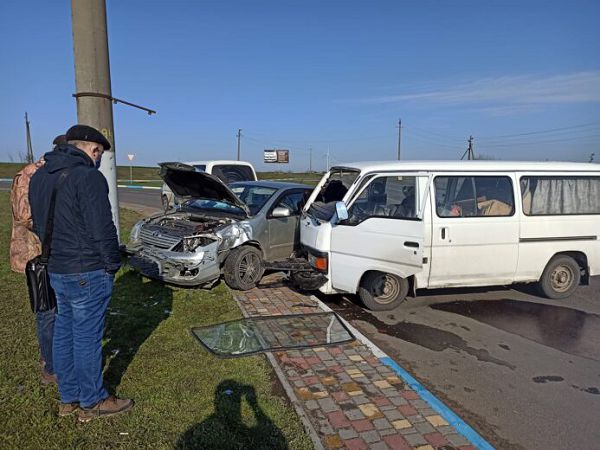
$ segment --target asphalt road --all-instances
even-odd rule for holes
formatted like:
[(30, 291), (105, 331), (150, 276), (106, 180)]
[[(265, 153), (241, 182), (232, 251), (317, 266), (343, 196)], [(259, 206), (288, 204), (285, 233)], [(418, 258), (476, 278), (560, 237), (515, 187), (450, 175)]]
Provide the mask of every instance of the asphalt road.
[[(145, 207), (149, 210), (160, 209), (162, 208), (160, 197), (160, 190), (150, 189), (142, 189), (118, 188), (119, 202), (126, 206), (133, 205)], [(11, 181), (0, 180), (0, 191), (10, 190), (11, 185)]]
[(372, 313), (361, 308), (358, 298), (344, 296), (322, 297), (335, 311), (348, 320), (418, 379), (498, 448), (553, 449), (587, 449), (600, 448), (600, 292), (600, 278), (595, 277), (590, 287), (581, 287), (572, 298), (564, 301), (552, 301), (533, 295), (531, 287), (521, 286), (518, 290), (503, 288), (419, 291), (419, 297), (409, 300), (406, 305), (390, 312)]
[[(551, 301), (537, 296), (525, 285), (517, 289), (497, 288), (419, 291), (419, 296), (394, 311), (374, 313), (364, 310), (354, 296), (321, 296), (329, 305), (371, 339), (400, 364), (409, 371), (495, 446), (502, 449), (600, 449), (600, 312), (600, 278), (596, 277), (590, 287), (581, 287), (572, 298), (564, 301)], [(159, 190), (120, 189), (118, 194), (124, 206), (137, 205), (144, 211), (160, 208)], [(0, 189), (7, 188), (8, 184), (0, 182)]]

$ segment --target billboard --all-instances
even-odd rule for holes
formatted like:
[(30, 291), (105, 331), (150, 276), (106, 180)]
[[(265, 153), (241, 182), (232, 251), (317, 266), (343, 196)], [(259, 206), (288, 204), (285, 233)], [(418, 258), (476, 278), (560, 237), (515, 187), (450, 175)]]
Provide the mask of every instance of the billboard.
[(264, 149), (264, 163), (289, 163), (289, 150), (285, 149)]

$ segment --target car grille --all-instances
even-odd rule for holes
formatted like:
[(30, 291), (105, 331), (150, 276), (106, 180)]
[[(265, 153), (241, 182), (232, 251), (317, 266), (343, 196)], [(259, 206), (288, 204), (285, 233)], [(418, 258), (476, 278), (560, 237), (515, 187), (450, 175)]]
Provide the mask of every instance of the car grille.
[(139, 236), (143, 244), (144, 244), (163, 249), (171, 249), (177, 245), (181, 241), (181, 237), (166, 234), (162, 232), (160, 227), (155, 227), (151, 225), (146, 225), (140, 230), (140, 234)]

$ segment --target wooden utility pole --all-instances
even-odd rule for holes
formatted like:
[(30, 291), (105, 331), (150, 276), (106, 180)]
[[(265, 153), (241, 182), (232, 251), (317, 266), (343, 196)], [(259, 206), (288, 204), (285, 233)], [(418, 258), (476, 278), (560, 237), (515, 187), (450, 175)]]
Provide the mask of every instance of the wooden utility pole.
[(400, 160), (401, 158), (401, 131), (402, 127), (401, 123), (401, 119), (399, 119), (398, 124), (398, 135), (397, 154), (397, 159)]
[(28, 120), (28, 115), (26, 111), (25, 113), (26, 137), (27, 148), (26, 161), (29, 165), (30, 164), (34, 162), (34, 158), (31, 139), (30, 128), (30, 124)]
[(241, 133), (242, 129), (238, 129), (237, 138), (237, 160), (240, 161), (240, 151), (241, 137)]
[(109, 196), (114, 224), (119, 234), (119, 215), (113, 118), (111, 85), (107, 31), (106, 7), (105, 0), (71, 0), (76, 90), (77, 115), (78, 123), (92, 126), (101, 132), (111, 144), (111, 149), (105, 152), (102, 158), (100, 170), (107, 180), (109, 191)]

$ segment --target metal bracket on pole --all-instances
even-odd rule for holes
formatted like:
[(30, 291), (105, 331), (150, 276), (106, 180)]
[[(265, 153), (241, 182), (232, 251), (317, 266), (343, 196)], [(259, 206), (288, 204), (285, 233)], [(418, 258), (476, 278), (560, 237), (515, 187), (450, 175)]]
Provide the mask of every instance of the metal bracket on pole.
[(109, 95), (99, 93), (89, 92), (81, 92), (77, 93), (71, 95), (75, 98), (84, 97), (95, 97), (104, 98), (111, 101), (115, 104), (120, 103), (140, 109), (146, 111), (149, 115), (156, 114), (156, 111), (142, 106), (138, 105), (119, 99), (113, 97)]

